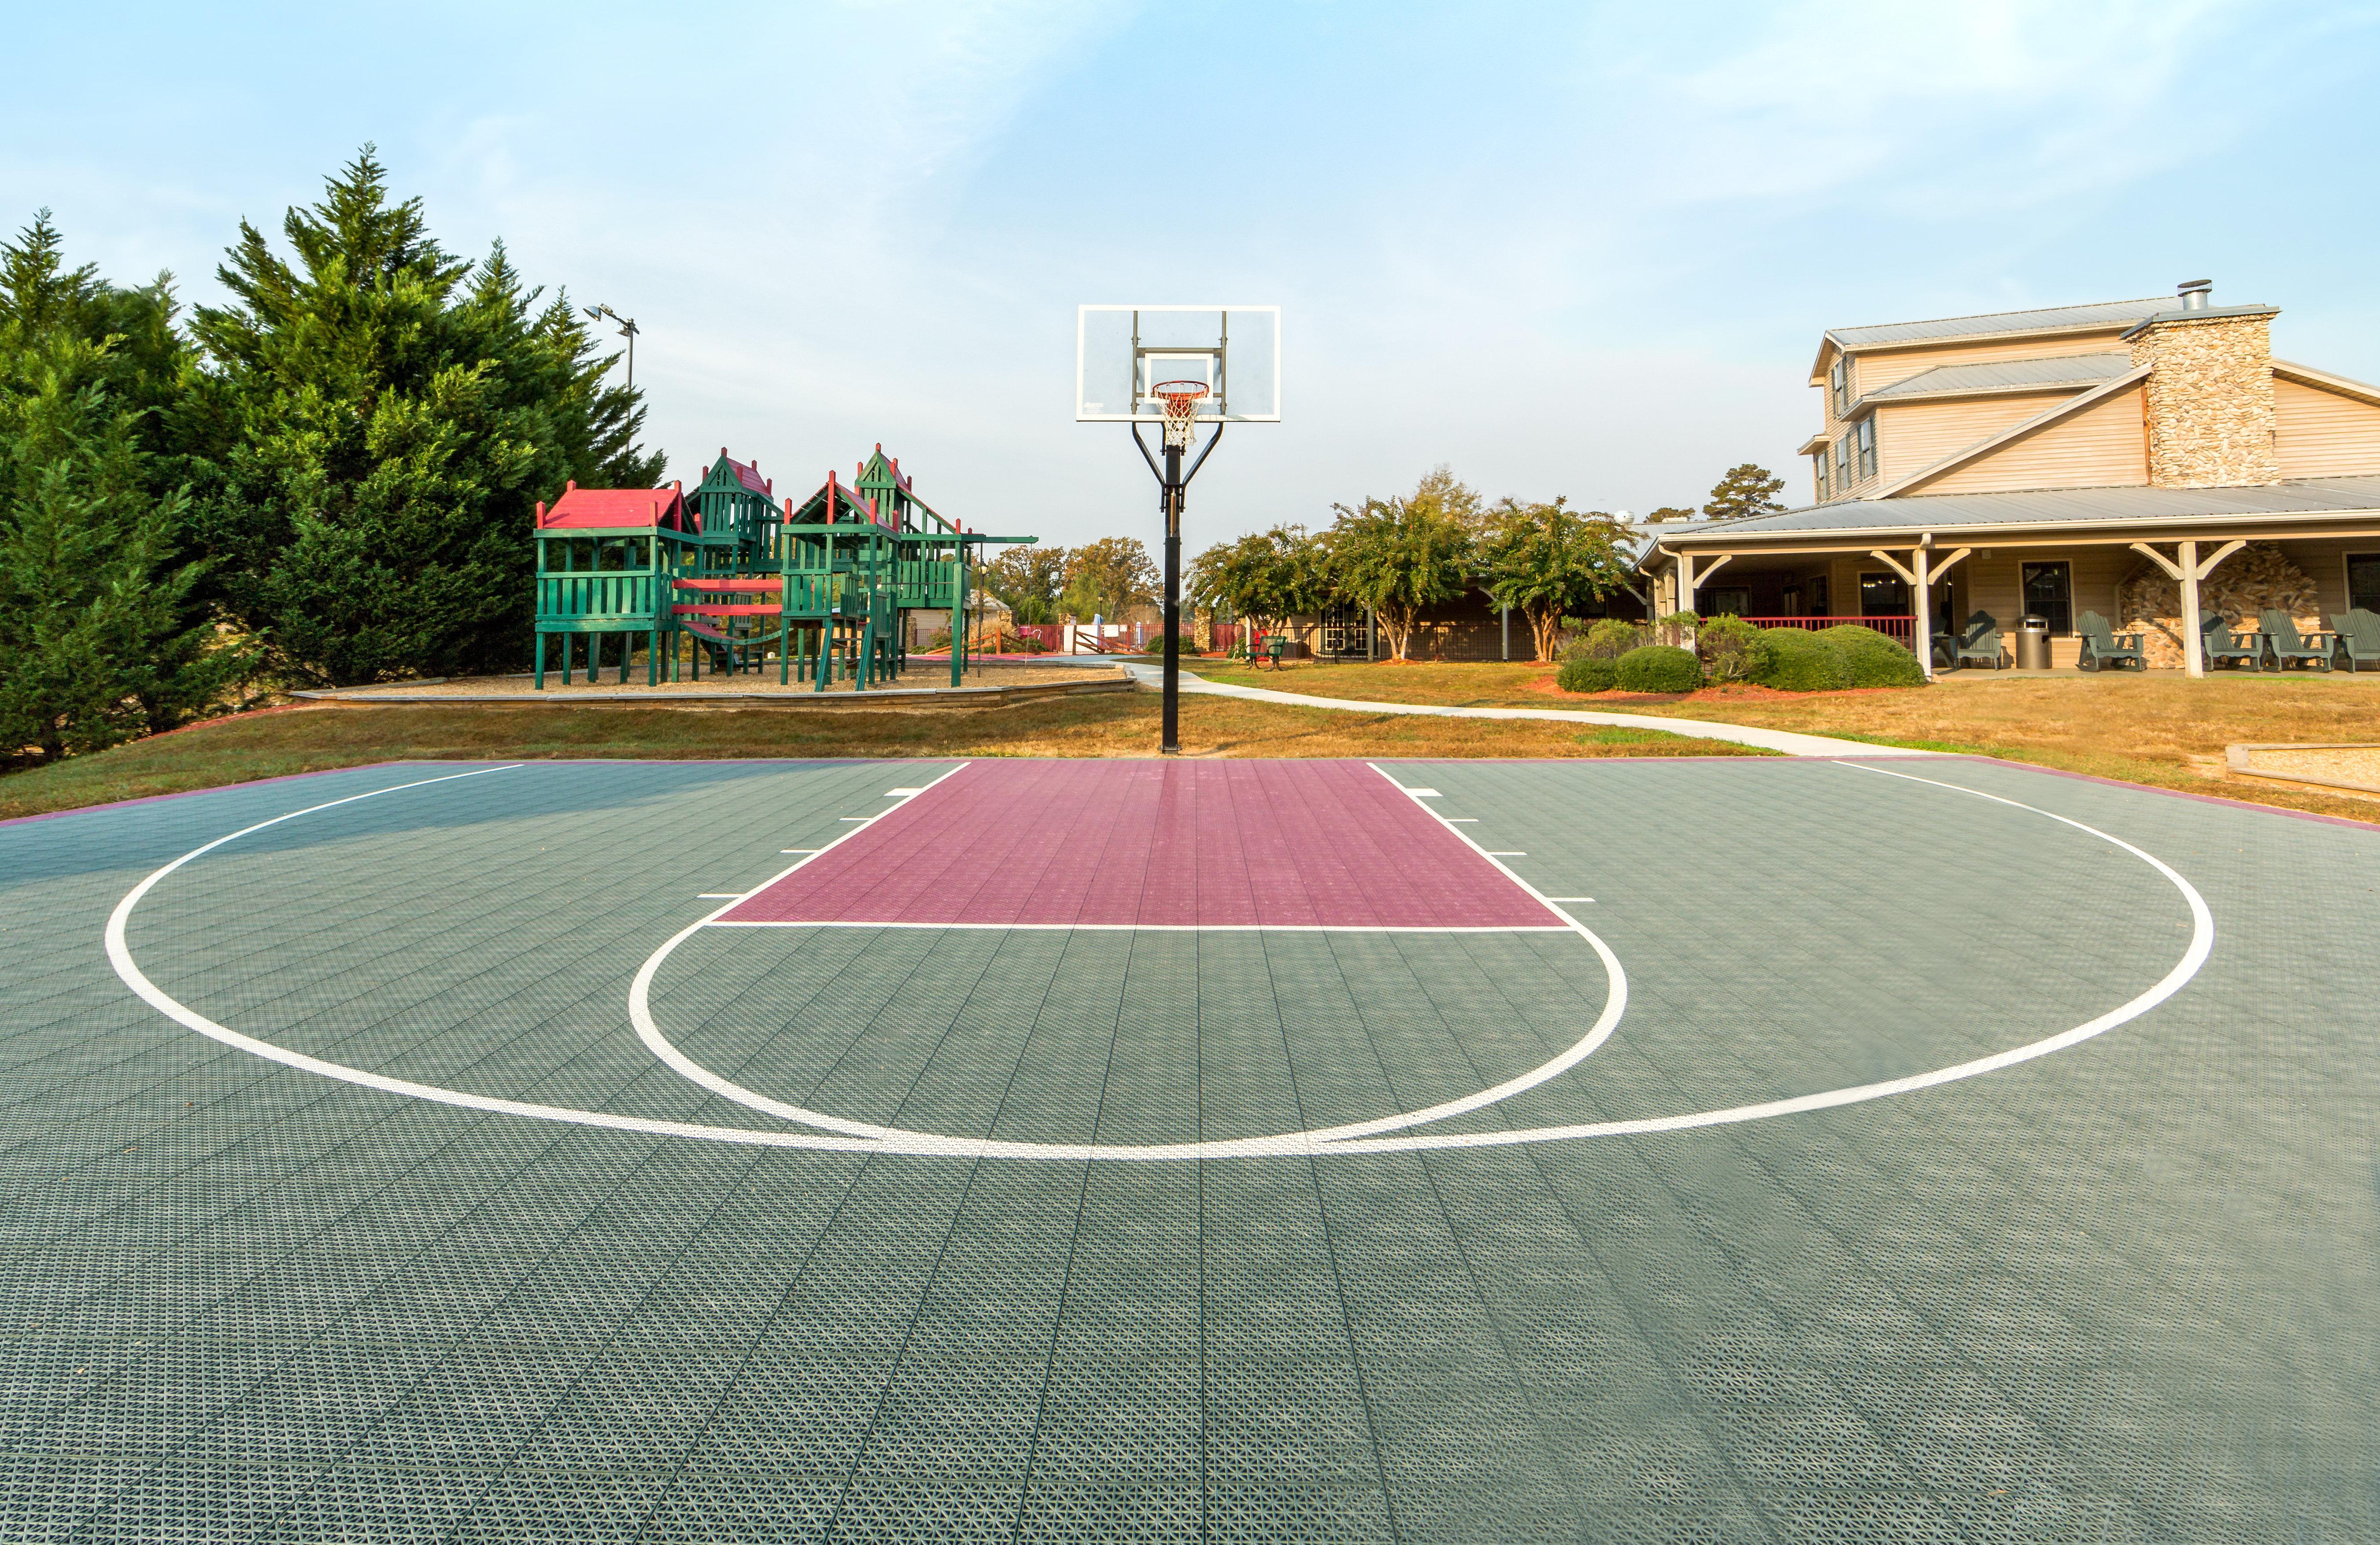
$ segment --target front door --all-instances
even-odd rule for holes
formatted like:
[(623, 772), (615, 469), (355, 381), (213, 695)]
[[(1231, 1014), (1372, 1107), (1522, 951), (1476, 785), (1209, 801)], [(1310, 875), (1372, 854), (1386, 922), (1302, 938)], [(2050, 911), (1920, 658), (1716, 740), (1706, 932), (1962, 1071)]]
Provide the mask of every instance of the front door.
[(2023, 563), (2022, 567), (2022, 590), (2024, 613), (2045, 618), (2053, 635), (2070, 635), (2072, 632), (2070, 565), (2064, 561)]

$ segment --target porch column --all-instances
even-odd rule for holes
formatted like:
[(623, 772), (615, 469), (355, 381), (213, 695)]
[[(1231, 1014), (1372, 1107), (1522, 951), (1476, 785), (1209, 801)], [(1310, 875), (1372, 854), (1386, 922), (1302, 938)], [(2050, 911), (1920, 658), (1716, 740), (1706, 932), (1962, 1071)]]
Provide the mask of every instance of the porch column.
[(1693, 610), (1696, 583), (1694, 573), (1694, 561), (1691, 554), (1681, 551), (1677, 555), (1676, 603), (1672, 610), (1680, 612)]
[(1920, 545), (1913, 553), (1914, 590), (1912, 638), (1913, 651), (1917, 654), (1924, 675), (1929, 682), (1934, 679), (1935, 670), (1931, 646), (1930, 549)]
[(2197, 565), (2198, 543), (2192, 539), (2180, 541), (2178, 549), (2183, 652), (2187, 676), (2201, 679), (2204, 674), (2204, 650), (2201, 634), (2201, 610), (2200, 574)]
[(1511, 660), (1510, 606), (1500, 608), (1501, 643), (1501, 657), (1504, 663)]

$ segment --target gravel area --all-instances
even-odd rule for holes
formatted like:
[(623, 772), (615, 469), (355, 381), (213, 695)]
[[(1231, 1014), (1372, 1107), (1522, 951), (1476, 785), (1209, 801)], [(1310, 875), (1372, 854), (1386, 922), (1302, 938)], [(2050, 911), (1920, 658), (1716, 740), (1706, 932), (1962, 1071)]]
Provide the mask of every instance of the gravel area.
[[(707, 673), (699, 680), (646, 685), (641, 668), (632, 668), (628, 683), (616, 681), (616, 667), (605, 670), (601, 682), (590, 684), (581, 676), (565, 688), (557, 671), (549, 671), (543, 695), (550, 697), (593, 694), (714, 694), (724, 697), (815, 689), (815, 682), (798, 683), (791, 689), (780, 685), (775, 670), (719, 678)], [(451, 679), (439, 682), (357, 689), (355, 695), (418, 698), (538, 694), (531, 676), (525, 675)], [(1093, 668), (997, 663), (979, 666), (966, 674), (963, 685), (969, 688), (1023, 686), (1099, 680), (1108, 673)], [(877, 680), (869, 689), (948, 690), (951, 683), (947, 661), (916, 663), (897, 681)], [(830, 694), (854, 691), (851, 682), (838, 681), (828, 686)]]
[(2248, 753), (2249, 766), (2257, 772), (2281, 775), (2299, 774), (2362, 784), (2380, 790), (2380, 745), (2329, 748), (2258, 749)]

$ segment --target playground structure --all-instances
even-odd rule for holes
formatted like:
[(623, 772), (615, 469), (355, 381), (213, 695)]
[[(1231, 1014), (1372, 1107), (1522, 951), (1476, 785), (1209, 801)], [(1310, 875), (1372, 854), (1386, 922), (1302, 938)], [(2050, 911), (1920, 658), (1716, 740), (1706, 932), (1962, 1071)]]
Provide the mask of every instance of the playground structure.
[[(715, 672), (763, 671), (773, 658), (782, 686), (804, 680), (821, 692), (839, 680), (859, 692), (906, 669), (911, 610), (933, 609), (962, 619), (983, 546), (1035, 542), (1036, 538), (975, 533), (929, 508), (880, 443), (846, 488), (833, 471), (807, 501), (777, 502), (772, 482), (724, 449), (690, 495), (680, 482), (651, 489), (589, 489), (571, 483), (554, 503), (537, 505), (535, 687), (544, 690), (550, 636), (560, 643), (562, 682), (567, 686), (582, 662), (591, 684), (607, 662), (606, 639), (615, 640), (618, 680), (626, 682), (636, 647), (642, 643), (648, 685), (700, 677), (706, 658)], [(953, 628), (952, 685), (958, 686), (971, 661), (963, 628)]]

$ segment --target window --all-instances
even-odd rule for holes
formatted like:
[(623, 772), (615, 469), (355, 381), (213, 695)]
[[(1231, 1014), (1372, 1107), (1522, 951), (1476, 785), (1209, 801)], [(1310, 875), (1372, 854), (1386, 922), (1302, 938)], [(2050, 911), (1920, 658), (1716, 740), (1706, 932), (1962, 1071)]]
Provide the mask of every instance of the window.
[(1704, 605), (1697, 610), (1700, 616), (1742, 616), (1750, 610), (1749, 591), (1748, 587), (1703, 587)]
[(2380, 554), (2350, 554), (2345, 558), (2349, 608), (2380, 612)]
[(2052, 634), (2070, 634), (2072, 631), (2070, 568), (2067, 561), (2028, 562), (2022, 565), (2022, 593), (2025, 614), (2042, 616), (2046, 620)]
[(1803, 581), (1803, 593), (1807, 607), (1807, 614), (1814, 616), (1831, 616), (1828, 577), (1822, 574), (1810, 577)]
[(1321, 615), (1321, 653), (1332, 656), (1362, 656), (1369, 651), (1368, 616), (1361, 607), (1342, 603), (1324, 610)]
[(1855, 466), (1856, 448), (1852, 433), (1846, 431), (1835, 446), (1838, 489), (1846, 491), (1856, 482)]
[(1877, 469), (1875, 418), (1872, 413), (1868, 417), (1862, 419), (1856, 427), (1857, 458), (1857, 477), (1863, 479), (1875, 475)]
[(1829, 379), (1830, 398), (1834, 416), (1840, 418), (1848, 413), (1851, 398), (1848, 356), (1839, 354), (1832, 364)]
[(1829, 471), (1830, 456), (1828, 449), (1822, 446), (1814, 453), (1813, 457), (1816, 500), (1822, 503), (1829, 498)]
[(1890, 617), (1910, 615), (1910, 597), (1907, 583), (1896, 575), (1880, 573), (1863, 573), (1860, 577), (1860, 615), (1864, 617)]

